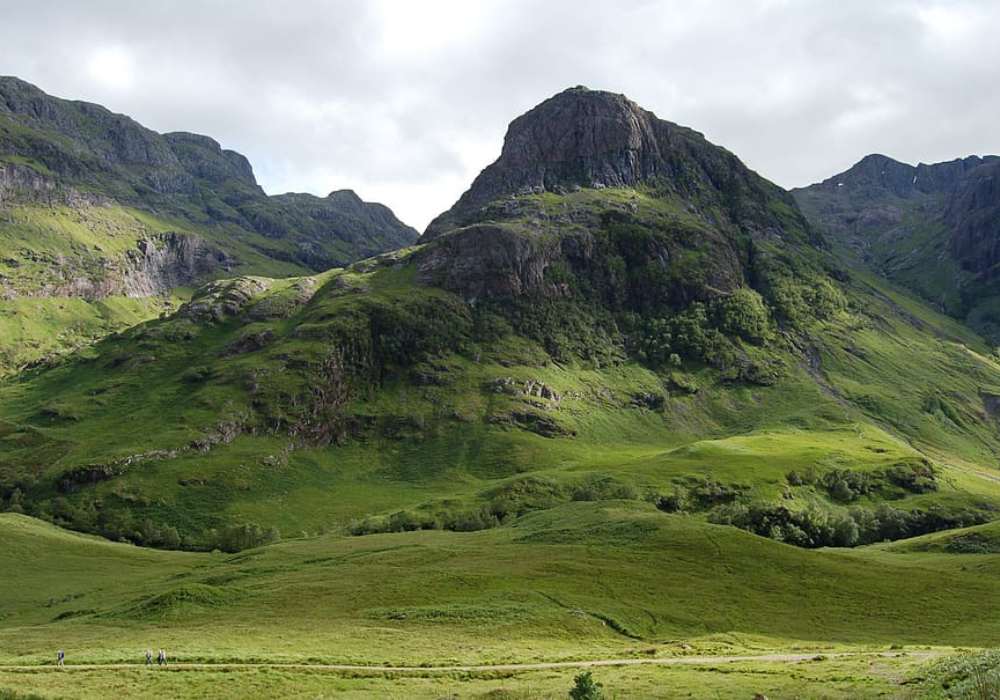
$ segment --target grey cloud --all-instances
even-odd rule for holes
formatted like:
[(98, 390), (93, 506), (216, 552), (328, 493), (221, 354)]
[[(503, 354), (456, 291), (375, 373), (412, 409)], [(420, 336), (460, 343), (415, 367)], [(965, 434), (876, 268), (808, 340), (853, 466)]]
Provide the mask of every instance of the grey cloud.
[(993, 127), (1000, 103), (1000, 45), (991, 36), (1000, 19), (1000, 6), (992, 2), (763, 0), (687, 2), (673, 0), (615, 3), (572, 0), (321, 2), (220, 1), (207, 2), (0, 0), (0, 72), (26, 78), (53, 94), (99, 102), (159, 130), (189, 130), (208, 134), (249, 157), (267, 191), (298, 189), (321, 194), (344, 186), (392, 206), (401, 217), (419, 227), (452, 203), (480, 169), (497, 155), (507, 122), (549, 95), (575, 83), (623, 92), (662, 117), (698, 128), (769, 178), (788, 187), (820, 180), (876, 150), (909, 161), (947, 159), (971, 153), (1000, 152), (1000, 133)]

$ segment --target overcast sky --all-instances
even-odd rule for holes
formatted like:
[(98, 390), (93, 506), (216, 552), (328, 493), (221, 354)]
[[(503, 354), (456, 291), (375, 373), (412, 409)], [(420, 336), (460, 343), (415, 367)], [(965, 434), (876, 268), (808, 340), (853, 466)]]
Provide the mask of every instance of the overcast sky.
[(1000, 153), (1000, 1), (776, 0), (590, 2), (586, 0), (478, 0), (294, 1), (0, 0), (0, 73), (19, 76), (55, 95), (98, 102), (159, 131), (184, 130), (207, 134), (248, 156), (267, 192), (304, 191), (324, 195), (333, 189), (353, 188), (365, 199), (389, 204), (403, 220), (419, 228), (454, 202), (475, 175), (498, 155), (507, 123), (549, 95), (576, 84), (624, 93), (663, 118), (690, 126), (738, 154), (748, 165), (785, 187), (804, 185), (845, 169), (869, 152), (880, 152), (909, 162), (946, 160), (973, 153)]

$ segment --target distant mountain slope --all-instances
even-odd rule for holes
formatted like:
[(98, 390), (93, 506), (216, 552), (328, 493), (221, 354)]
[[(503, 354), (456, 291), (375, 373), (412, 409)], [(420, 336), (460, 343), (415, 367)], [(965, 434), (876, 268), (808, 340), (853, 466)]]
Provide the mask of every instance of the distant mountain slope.
[(300, 193), (267, 197), (256, 182), (248, 160), (207, 137), (185, 133), (159, 134), (98, 105), (57, 99), (16, 78), (0, 77), (0, 249), (0, 349), (0, 372), (53, 351), (60, 351), (175, 306), (177, 289), (233, 273), (283, 275), (316, 272), (412, 243), (418, 235), (382, 205), (365, 203), (348, 190), (322, 198)]
[[(313, 276), (276, 280), (247, 275), (201, 287), (179, 311), (104, 341), (58, 366), (27, 372), (0, 387), (0, 495), (8, 507), (84, 530), (159, 546), (237, 549), (262, 541), (273, 526), (286, 532), (330, 528), (360, 534), (390, 530), (515, 528), (526, 515), (573, 501), (644, 501), (697, 520), (724, 523), (803, 547), (861, 544), (985, 522), (1000, 508), (1000, 483), (991, 478), (1000, 446), (1000, 368), (980, 337), (863, 271), (847, 272), (784, 191), (756, 175), (723, 149), (692, 135), (675, 147), (658, 140), (659, 164), (623, 183), (496, 193), (488, 202), (452, 211), (416, 246)], [(508, 145), (527, 123), (530, 133), (591, 134), (611, 123), (630, 133), (638, 106), (612, 93), (575, 89), (559, 94), (512, 124)], [(559, 161), (586, 162), (590, 172), (619, 172), (620, 149), (592, 149), (586, 138), (571, 142)], [(522, 183), (549, 166), (530, 158), (508, 171), (510, 182)], [(651, 133), (670, 129), (643, 112)], [(630, 145), (625, 162), (646, 162)], [(633, 142), (619, 133), (609, 143)]]
[(945, 163), (911, 166), (881, 155), (869, 155), (846, 172), (793, 192), (805, 215), (833, 241), (858, 260), (896, 282), (908, 287), (946, 312), (965, 321), (994, 340), (1000, 336), (1000, 158), (974, 156)]

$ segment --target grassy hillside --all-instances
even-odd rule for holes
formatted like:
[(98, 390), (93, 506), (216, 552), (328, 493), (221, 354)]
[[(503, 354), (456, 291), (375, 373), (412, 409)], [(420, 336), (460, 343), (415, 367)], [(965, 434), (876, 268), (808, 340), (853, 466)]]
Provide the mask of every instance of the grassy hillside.
[[(190, 289), (177, 284), (195, 284), (196, 269), (189, 280), (161, 270), (145, 270), (130, 264), (127, 255), (145, 241), (158, 241), (169, 235), (180, 235), (208, 241), (217, 250), (228, 250), (232, 260), (213, 274), (231, 274), (244, 271), (278, 276), (300, 273), (302, 268), (291, 263), (279, 261), (236, 239), (224, 230), (214, 230), (132, 208), (108, 204), (65, 206), (54, 206), (23, 203), (0, 212), (0, 246), (5, 252), (0, 261), (0, 374), (9, 374), (21, 366), (85, 346), (103, 337), (172, 311), (192, 293)], [(160, 273), (167, 276), (162, 282), (156, 278)]]
[[(998, 446), (990, 396), (1000, 396), (1000, 369), (975, 335), (873, 279), (859, 276), (836, 291), (841, 301), (824, 318), (804, 317), (782, 329), (766, 309), (760, 338), (751, 341), (728, 329), (715, 309), (673, 330), (674, 353), (655, 346), (647, 330), (624, 336), (621, 325), (570, 301), (550, 300), (509, 313), (418, 280), (444, 240), (316, 277), (276, 280), (246, 277), (204, 288), (176, 315), (126, 332), (55, 368), (28, 373), (0, 389), (0, 471), (6, 505), (85, 530), (162, 546), (238, 548), (262, 540), (271, 528), (285, 534), (337, 530), (361, 533), (429, 528), (476, 530), (503, 525), (522, 515), (569, 502), (625, 498), (804, 545), (859, 544), (992, 520), (1000, 496), (990, 465)], [(611, 191), (606, 206), (625, 206)], [(247, 522), (256, 535), (232, 531)]]
[[(940, 556), (869, 551), (808, 551), (632, 503), (617, 502), (575, 503), (523, 518), (512, 527), (473, 533), (421, 532), (355, 538), (330, 535), (292, 541), (237, 555), (160, 552), (70, 534), (21, 515), (0, 515), (3, 583), (14, 594), (0, 602), (0, 686), (70, 691), (50, 674), (5, 672), (2, 666), (51, 663), (53, 648), (66, 648), (70, 663), (135, 663), (147, 646), (168, 648), (173, 660), (389, 664), (491, 663), (634, 656), (642, 658), (798, 650), (825, 652), (887, 648), (891, 644), (986, 645), (1000, 640), (1000, 629), (981, 606), (997, 594), (997, 556)], [(829, 688), (833, 697), (892, 688), (892, 684), (846, 662), (829, 661), (803, 672), (794, 667), (707, 679), (706, 671), (661, 669), (596, 672), (620, 696), (644, 686), (665, 696), (704, 681), (727, 691)], [(484, 692), (502, 686), (538, 691), (570, 686), (573, 669), (545, 674), (515, 674), (512, 680), (469, 677), (386, 682), (386, 691), (422, 687)], [(272, 678), (244, 672), (234, 687), (320, 687), (351, 682), (291, 669)], [(182, 680), (152, 680), (120, 670), (115, 681), (136, 694)], [(187, 674), (181, 687), (211, 689), (214, 677)], [(93, 671), (85, 678), (69, 673), (78, 693), (103, 676)], [(950, 580), (947, 596), (937, 586), (942, 576)]]
[[(0, 608), (0, 662), (38, 664), (59, 644), (84, 663), (126, 662), (151, 644), (189, 661), (453, 664), (775, 650), (813, 650), (886, 651), (891, 645), (996, 645), (1000, 630), (989, 611), (998, 565), (991, 534), (1000, 508), (1000, 364), (983, 338), (879, 278), (844, 264), (809, 226), (789, 196), (692, 131), (657, 120), (622, 97), (579, 89), (562, 92), (545, 107), (585, 120), (558, 143), (568, 149), (584, 133), (582, 168), (521, 162), (552, 136), (530, 112), (511, 126), (524, 131), (420, 244), (315, 275), (270, 277), (249, 266), (195, 289), (176, 310), (0, 383), (0, 501), (15, 548), (1, 578), (22, 596)], [(846, 697), (897, 693), (903, 680), (936, 693), (957, 671), (934, 667), (926, 653), (918, 658), (844, 657), (836, 664), (767, 671), (762, 659), (704, 682), (721, 693), (762, 689), (810, 696), (818, 685)], [(697, 691), (699, 671), (675, 668), (615, 672), (625, 695)], [(324, 688), (317, 669), (284, 669), (273, 683), (243, 667), (233, 688)], [(620, 137), (606, 126), (639, 122), (645, 158), (617, 160)], [(515, 680), (514, 692), (564, 694), (570, 672)], [(443, 687), (419, 678), (377, 690), (428, 695)], [(32, 674), (32, 686), (59, 693), (65, 686), (32, 667), (0, 672)], [(468, 692), (500, 692), (479, 669)], [(124, 670), (118, 680), (138, 693), (154, 690)], [(70, 535), (36, 519), (117, 542)], [(220, 668), (198, 681), (211, 696)], [(586, 122), (595, 109), (616, 118)]]
[(322, 198), (304, 194), (265, 196), (245, 158), (207, 137), (184, 133), (159, 134), (99, 106), (59, 99), (15, 78), (0, 77), (0, 272), (0, 332), (0, 363), (0, 376), (10, 374), (26, 364), (63, 353), (176, 307), (196, 286), (221, 277), (247, 273), (277, 277), (315, 273), (413, 242), (417, 232), (398, 221), (386, 206), (364, 202), (348, 189)]

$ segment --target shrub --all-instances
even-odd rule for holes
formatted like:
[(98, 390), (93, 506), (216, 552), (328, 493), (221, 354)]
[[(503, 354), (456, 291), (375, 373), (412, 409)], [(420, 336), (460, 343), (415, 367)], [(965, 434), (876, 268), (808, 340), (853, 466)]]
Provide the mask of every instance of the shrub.
[(732, 503), (716, 509), (708, 516), (711, 522), (732, 525), (761, 536), (808, 548), (830, 546), (847, 547), (887, 540), (897, 540), (937, 531), (967, 526), (988, 521), (988, 514), (968, 510), (951, 513), (938, 508), (907, 512), (883, 503), (873, 510), (856, 506), (845, 512), (829, 511), (813, 507), (800, 511), (793, 511), (784, 506), (774, 506), (766, 503), (749, 505)]
[(245, 523), (226, 527), (220, 532), (214, 533), (213, 541), (209, 541), (208, 546), (232, 553), (273, 543), (280, 540), (280, 534), (276, 528), (264, 529), (256, 523)]
[(978, 533), (972, 533), (965, 535), (954, 536), (945, 546), (945, 550), (951, 553), (958, 553), (981, 554), (1000, 553), (1000, 542), (994, 541)]
[(571, 700), (603, 700), (604, 696), (601, 689), (602, 685), (594, 680), (591, 672), (587, 671), (578, 675), (574, 679), (574, 685), (569, 694)]
[(741, 337), (753, 343), (761, 343), (767, 340), (771, 335), (770, 312), (761, 295), (751, 288), (740, 287), (714, 305), (714, 312), (718, 326), (724, 332)]

